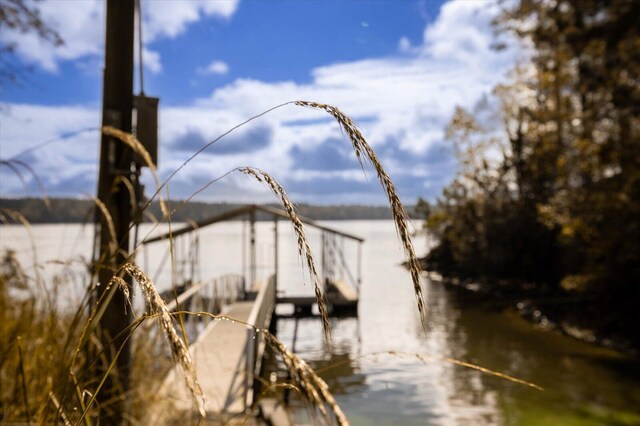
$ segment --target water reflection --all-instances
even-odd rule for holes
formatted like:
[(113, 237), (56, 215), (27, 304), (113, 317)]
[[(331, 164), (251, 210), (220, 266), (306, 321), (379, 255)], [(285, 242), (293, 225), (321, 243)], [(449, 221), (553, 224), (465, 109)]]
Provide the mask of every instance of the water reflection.
[[(367, 329), (369, 323), (376, 324), (382, 311), (378, 309), (375, 318), (370, 317), (367, 302), (363, 302), (360, 318), (334, 319), (332, 325), (334, 344), (330, 349), (323, 343), (320, 322), (312, 318), (299, 321), (296, 350), (327, 382), (352, 423), (356, 425), (400, 424), (404, 425), (493, 424), (522, 425), (556, 424), (583, 425), (612, 424), (637, 424), (640, 420), (639, 362), (611, 351), (582, 343), (553, 332), (539, 330), (514, 314), (487, 308), (481, 304), (460, 303), (440, 283), (428, 283), (431, 326), (428, 336), (424, 336), (410, 299), (406, 301), (405, 310), (394, 311), (388, 307), (389, 320), (396, 328)], [(533, 382), (545, 388), (543, 392), (491, 375), (443, 361), (444, 355)], [(291, 347), (295, 326), (293, 318), (278, 321), (278, 335)], [(398, 316), (406, 316), (410, 321), (399, 320)]]
[[(638, 371), (640, 362), (611, 351), (582, 343), (553, 332), (537, 329), (512, 313), (488, 310), (482, 306), (473, 307), (468, 305), (462, 308), (453, 301), (448, 310), (461, 312), (451, 324), (447, 344), (454, 357), (462, 358), (474, 363), (531, 381), (545, 388), (545, 392), (533, 392), (521, 386), (472, 371), (461, 369), (455, 369), (455, 388), (464, 390), (464, 384), (480, 381), (483, 393), (496, 393), (498, 408), (506, 424), (602, 424), (606, 417), (607, 423), (632, 424), (640, 422), (640, 394), (637, 375), (628, 375), (625, 371)], [(463, 391), (458, 395), (473, 403), (474, 399)]]

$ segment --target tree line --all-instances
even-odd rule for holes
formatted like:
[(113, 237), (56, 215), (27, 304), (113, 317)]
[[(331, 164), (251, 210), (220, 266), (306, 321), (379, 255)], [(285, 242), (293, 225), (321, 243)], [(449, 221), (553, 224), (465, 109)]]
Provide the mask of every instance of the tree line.
[(640, 1), (563, 0), (547, 1), (521, 0), (515, 4), (509, 3), (495, 23), (497, 30), (510, 33), (533, 47), (531, 60), (517, 65), (507, 82), (495, 88), (492, 100), (484, 99), (474, 110), (456, 109), (445, 134), (454, 145), (460, 164), (457, 176), (433, 205), (422, 201), (418, 205), (426, 219), (426, 226), (440, 241), (424, 260), (425, 267), (459, 279), (477, 281), (489, 295), (533, 299), (562, 319), (568, 317), (604, 337), (620, 337), (626, 344), (640, 348), (640, 311), (636, 307), (640, 294)]
[[(62, 198), (52, 198), (46, 201), (41, 198), (0, 198), (0, 208), (18, 212), (29, 222), (34, 224), (47, 223), (92, 223), (94, 219), (95, 202), (88, 199)], [(392, 217), (390, 208), (383, 206), (351, 205), (323, 205), (297, 204), (297, 211), (302, 216), (317, 220), (390, 220)], [(192, 201), (185, 204), (178, 200), (172, 200), (168, 202), (169, 208), (178, 207), (172, 217), (172, 221), (183, 222), (189, 220), (200, 221), (242, 206), (241, 204), (227, 203), (209, 203)], [(152, 202), (147, 211), (157, 218), (162, 218), (161, 210), (157, 202)], [(257, 220), (270, 219), (269, 217), (258, 214)], [(144, 215), (143, 220), (148, 222), (151, 220), (149, 215)], [(275, 203), (272, 207), (280, 208)], [(6, 220), (12, 220), (8, 216)]]

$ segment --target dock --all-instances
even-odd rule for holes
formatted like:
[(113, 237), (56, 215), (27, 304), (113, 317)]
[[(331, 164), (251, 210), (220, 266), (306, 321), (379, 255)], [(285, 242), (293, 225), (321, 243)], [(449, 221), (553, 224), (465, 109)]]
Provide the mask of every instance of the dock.
[[(189, 310), (193, 312), (207, 312), (236, 320), (197, 318), (205, 323), (189, 347), (198, 380), (204, 396), (206, 417), (200, 420), (194, 399), (187, 386), (182, 368), (176, 365), (167, 374), (150, 405), (148, 424), (181, 424), (195, 422), (202, 424), (227, 423), (255, 424), (257, 415), (270, 418), (269, 423), (281, 425), (291, 424), (282, 401), (267, 399), (257, 400), (265, 381), (261, 378), (265, 346), (263, 333), (256, 333), (255, 329), (270, 329), (275, 322), (277, 305), (290, 305), (294, 307), (293, 316), (299, 317), (312, 316), (316, 299), (312, 296), (288, 296), (278, 292), (277, 219), (287, 216), (285, 211), (263, 206), (247, 206), (198, 223), (193, 223), (172, 233), (173, 239), (210, 225), (242, 215), (247, 215), (251, 225), (250, 240), (251, 249), (255, 250), (255, 233), (253, 229), (257, 212), (272, 215), (276, 224), (274, 273), (265, 281), (256, 280), (255, 268), (251, 266), (248, 280), (244, 277), (195, 283), (190, 277), (185, 279), (178, 295), (167, 301), (170, 310)], [(328, 228), (307, 219), (302, 220), (307, 225), (321, 230), (323, 244), (321, 281), (331, 315), (357, 315), (360, 283), (360, 272), (357, 278), (349, 272), (350, 283), (336, 278), (337, 263), (347, 264), (343, 254), (334, 239), (338, 236), (363, 243), (361, 238)], [(147, 240), (145, 244), (168, 240), (168, 234)]]
[[(262, 355), (264, 351), (264, 343), (260, 334), (255, 333), (254, 329), (240, 323), (245, 322), (261, 329), (269, 327), (275, 309), (275, 283), (271, 279), (259, 291), (254, 301), (236, 301), (219, 314), (236, 319), (237, 323), (226, 320), (211, 320), (189, 349), (194, 363), (196, 375), (203, 392), (208, 420), (228, 421), (233, 418), (242, 418), (253, 403), (254, 377), (260, 373)], [(196, 413), (193, 397), (186, 385), (185, 378), (180, 366), (174, 366), (166, 377), (156, 396), (151, 424), (160, 424), (164, 420), (172, 418), (176, 413)]]

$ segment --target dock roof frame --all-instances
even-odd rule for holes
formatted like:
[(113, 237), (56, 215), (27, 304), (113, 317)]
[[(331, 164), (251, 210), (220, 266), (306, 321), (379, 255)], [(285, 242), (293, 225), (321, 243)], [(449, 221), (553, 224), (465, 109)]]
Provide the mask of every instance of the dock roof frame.
[[(248, 214), (252, 212), (258, 211), (288, 220), (290, 220), (289, 215), (284, 210), (268, 206), (251, 204), (219, 214), (210, 218), (192, 222), (177, 230), (144, 240), (141, 244), (145, 245), (177, 237), (192, 231), (217, 223), (232, 219), (236, 217)], [(299, 220), (303, 223), (317, 229), (335, 234), (361, 243), (365, 240), (360, 237), (325, 226), (319, 224), (313, 220), (298, 215)]]

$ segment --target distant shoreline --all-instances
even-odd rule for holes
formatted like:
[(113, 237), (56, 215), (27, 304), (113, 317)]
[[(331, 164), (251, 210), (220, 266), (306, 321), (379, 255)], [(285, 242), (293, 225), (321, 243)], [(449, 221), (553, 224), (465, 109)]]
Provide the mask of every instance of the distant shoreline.
[[(23, 215), (28, 222), (33, 224), (80, 223), (87, 223), (93, 221), (94, 204), (91, 200), (67, 198), (49, 198), (51, 207), (49, 210), (42, 198), (0, 198), (0, 209), (6, 209), (16, 211)], [(390, 208), (383, 206), (351, 205), (324, 205), (296, 204), (299, 215), (315, 220), (391, 220), (392, 216)], [(218, 203), (191, 202), (180, 207), (172, 217), (173, 222), (184, 222), (188, 220), (202, 220), (245, 205), (238, 203)], [(160, 210), (157, 202), (153, 202), (148, 209), (155, 217), (160, 217)], [(169, 200), (169, 206), (181, 204), (183, 200)], [(410, 216), (413, 216), (413, 206), (406, 205), (406, 209)], [(271, 218), (257, 216), (257, 220), (266, 220)], [(279, 207), (273, 203), (269, 205)], [(151, 222), (147, 217), (146, 222)]]

